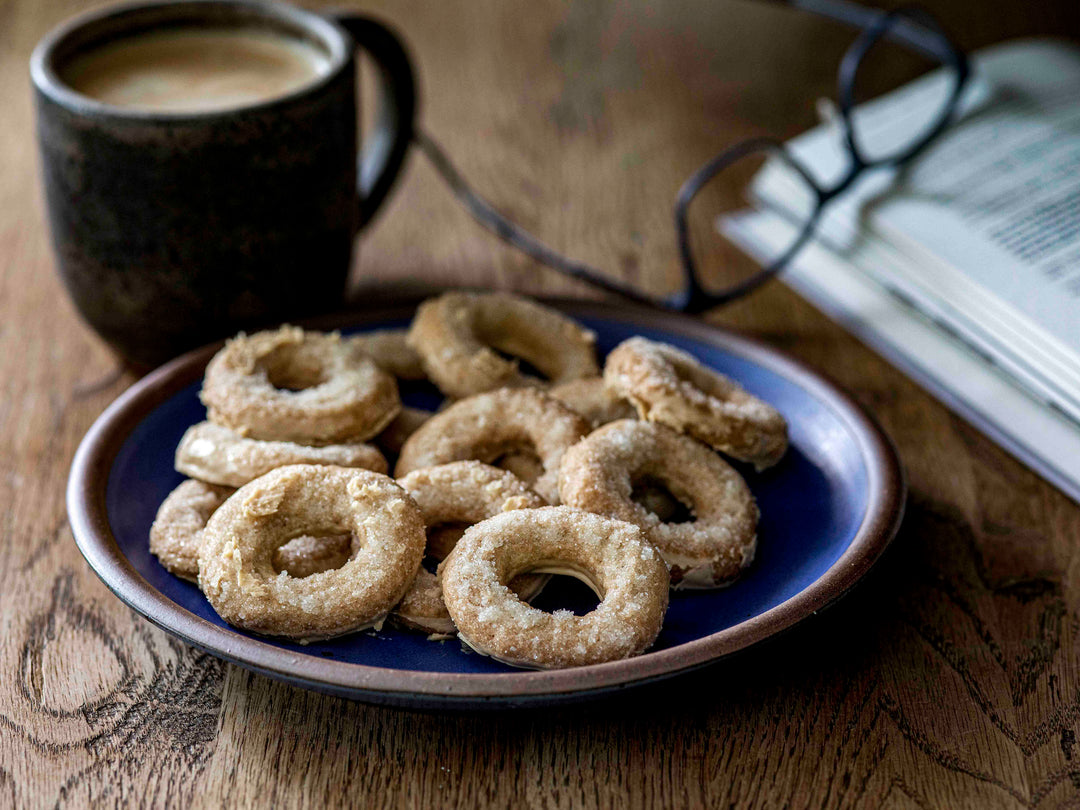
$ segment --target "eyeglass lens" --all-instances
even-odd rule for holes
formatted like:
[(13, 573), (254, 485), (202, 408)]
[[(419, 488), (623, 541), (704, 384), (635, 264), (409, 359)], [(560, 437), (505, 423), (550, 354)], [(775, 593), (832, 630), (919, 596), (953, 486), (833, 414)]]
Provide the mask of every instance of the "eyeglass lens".
[[(752, 284), (760, 275), (769, 273), (773, 265), (782, 264), (805, 239), (818, 207), (818, 192), (781, 149), (767, 144), (734, 155), (701, 192), (700, 210), (712, 214), (711, 228), (721, 238), (711, 237), (719, 254), (700, 264), (708, 269), (701, 280), (707, 291), (719, 293), (730, 292)], [(770, 215), (775, 217), (784, 238), (781, 244), (771, 246), (769, 254), (774, 260), (763, 266), (747, 256), (733, 237), (741, 218), (754, 208), (760, 208), (764, 203), (757, 192), (764, 182), (782, 189), (780, 206), (771, 205), (774, 195), (770, 193)]]
[[(756, 148), (735, 147), (719, 172), (701, 190), (700, 210), (716, 212), (713, 224), (721, 239), (711, 260), (702, 261), (702, 284), (714, 295), (752, 290), (756, 282), (779, 271), (799, 250), (811, 233), (819, 212), (820, 196), (806, 175), (815, 167), (802, 168), (782, 149), (767, 144)], [(893, 38), (894, 28), (921, 22), (897, 13), (878, 31), (865, 35), (852, 47), (861, 51), (854, 71), (849, 76), (847, 119), (850, 143), (863, 165), (902, 160), (925, 144), (950, 114), (961, 77), (955, 66), (912, 50)], [(756, 251), (758, 262), (748, 257), (741, 248), (746, 237), (737, 237), (740, 221), (754, 207), (773, 220), (772, 232), (786, 237)], [(952, 48), (944, 34), (932, 28), (923, 30), (931, 37), (940, 36), (941, 52), (947, 54)], [(770, 190), (767, 199), (758, 191), (766, 186)]]
[(940, 36), (943, 52), (947, 53), (951, 47), (944, 36), (923, 18), (897, 14), (871, 39), (871, 43), (859, 61), (853, 77), (850, 97), (855, 106), (847, 112), (855, 149), (862, 161), (868, 164), (899, 160), (923, 144), (944, 121), (950, 111), (960, 77), (955, 67), (906, 46), (892, 35), (905, 26), (918, 25), (928, 34)]

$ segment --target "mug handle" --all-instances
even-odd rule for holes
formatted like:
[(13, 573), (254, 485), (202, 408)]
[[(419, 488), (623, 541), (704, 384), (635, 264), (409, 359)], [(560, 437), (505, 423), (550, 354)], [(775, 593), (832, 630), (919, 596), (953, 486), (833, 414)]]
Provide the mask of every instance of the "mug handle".
[(414, 74), (409, 56), (399, 37), (385, 25), (365, 16), (342, 12), (329, 15), (352, 36), (358, 48), (367, 52), (377, 67), (379, 74), (376, 120), (371, 134), (365, 138), (360, 157), (358, 171), (358, 231), (369, 223), (392, 187), (403, 165), (413, 134), (417, 102)]

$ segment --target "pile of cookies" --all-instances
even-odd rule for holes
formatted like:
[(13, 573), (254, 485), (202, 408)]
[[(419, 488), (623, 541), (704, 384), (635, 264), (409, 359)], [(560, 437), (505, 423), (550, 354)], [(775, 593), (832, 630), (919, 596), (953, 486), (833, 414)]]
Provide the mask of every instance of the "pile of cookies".
[[(660, 630), (671, 587), (715, 588), (733, 581), (754, 558), (758, 511), (748, 486), (724, 456), (763, 468), (776, 463), (788, 447), (786, 423), (776, 410), (678, 348), (635, 336), (616, 347), (599, 368), (594, 334), (555, 310), (510, 294), (453, 292), (422, 303), (409, 330), (387, 330), (346, 337), (291, 327), (234, 338), (209, 362), (201, 393), (208, 420), (188, 429), (176, 450), (176, 469), (190, 477), (163, 501), (150, 533), (150, 549), (173, 574), (195, 581), (224, 621), (253, 632), (304, 641), (340, 636), (389, 621), (438, 639), (457, 635), (475, 650), (513, 665), (536, 668), (576, 666), (630, 657), (650, 647)], [(601, 602), (581, 617), (567, 610), (543, 611), (529, 604), (554, 574), (573, 575), (591, 587)], [(447, 398), (436, 414), (401, 406), (398, 379), (430, 379)]]

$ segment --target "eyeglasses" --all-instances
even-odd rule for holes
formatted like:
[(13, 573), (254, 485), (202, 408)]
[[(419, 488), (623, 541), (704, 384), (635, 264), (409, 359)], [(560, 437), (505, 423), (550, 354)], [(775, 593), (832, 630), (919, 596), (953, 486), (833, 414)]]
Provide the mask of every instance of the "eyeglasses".
[[(658, 300), (587, 265), (562, 256), (511, 221), (471, 190), (436, 142), (423, 132), (416, 131), (413, 139), (479, 223), (532, 258), (564, 274), (644, 304), (687, 313), (698, 313), (746, 296), (783, 270), (812, 236), (824, 210), (870, 168), (901, 166), (914, 158), (939, 136), (954, 114), (971, 70), (966, 56), (929, 12), (918, 7), (904, 7), (888, 12), (862, 7), (848, 0), (786, 0), (789, 5), (856, 27), (861, 31), (841, 60), (838, 75), (838, 121), (848, 166), (837, 181), (825, 187), (780, 141), (762, 136), (736, 144), (708, 161), (684, 183), (676, 198), (674, 217), (684, 281), (682, 291)], [(719, 194), (745, 207), (745, 190), (759, 169), (769, 161), (782, 162), (794, 184), (789, 193), (803, 199), (784, 213), (795, 226), (790, 243), (763, 266), (745, 276), (727, 280), (710, 289), (702, 281), (690, 244), (688, 213), (691, 203), (707, 186), (717, 186)], [(856, 107), (866, 100), (860, 92), (870, 71), (865, 67), (891, 45), (909, 49), (945, 71), (945, 81), (935, 83), (932, 91), (911, 99), (908, 120), (899, 139), (891, 129), (872, 124)]]
[[(756, 138), (739, 143), (713, 158), (686, 181), (678, 193), (675, 209), (676, 232), (685, 274), (685, 288), (672, 303), (676, 310), (698, 312), (745, 296), (782, 271), (811, 237), (824, 209), (854, 184), (857, 178), (870, 168), (902, 165), (920, 154), (943, 130), (953, 115), (969, 75), (968, 59), (941, 28), (933, 16), (920, 8), (903, 8), (883, 14), (838, 0), (797, 0), (791, 4), (863, 28), (861, 33), (845, 53), (839, 67), (838, 86), (839, 120), (843, 144), (847, 154), (847, 169), (834, 184), (823, 187), (783, 144), (770, 138)], [(690, 203), (716, 176), (727, 175), (726, 185), (740, 188), (748, 165), (755, 168), (771, 160), (784, 163), (796, 187), (789, 187), (790, 194), (807, 202), (786, 206), (785, 215), (795, 226), (791, 242), (755, 273), (710, 292), (703, 287), (690, 245), (687, 217)], [(871, 124), (858, 111), (861, 70), (887, 41), (906, 46), (946, 68), (946, 80), (909, 101), (913, 106), (899, 141), (890, 129)]]

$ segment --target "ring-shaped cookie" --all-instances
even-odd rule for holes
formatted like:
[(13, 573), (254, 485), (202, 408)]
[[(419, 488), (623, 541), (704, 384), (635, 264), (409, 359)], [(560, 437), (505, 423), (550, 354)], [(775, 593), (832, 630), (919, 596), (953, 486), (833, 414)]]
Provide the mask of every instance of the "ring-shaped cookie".
[[(511, 665), (532, 668), (551, 668), (580, 666), (631, 657), (646, 650), (658, 636), (668, 602), (669, 576), (662, 559), (637, 526), (568, 507), (560, 506), (504, 513), (470, 527), (440, 569), (445, 602), (461, 637), (471, 648)], [(572, 574), (588, 582), (601, 598), (595, 610), (579, 617), (566, 609), (548, 613), (520, 601), (506, 584), (525, 571)]]
[(540, 459), (533, 452), (526, 451), (522, 452), (508, 452), (496, 460), (494, 465), (513, 474), (523, 481), (534, 483), (544, 474), (544, 468)]
[(759, 470), (774, 464), (783, 456), (788, 444), (786, 421), (775, 408), (749, 393), (731, 379), (703, 365), (688, 353), (669, 345), (636, 336), (621, 343), (607, 357), (604, 372), (604, 382), (616, 394), (630, 401), (643, 419), (663, 424), (694, 437), (738, 460), (752, 462)]
[(233, 492), (233, 488), (190, 479), (184, 481), (173, 490), (160, 505), (149, 533), (149, 550), (170, 573), (187, 580), (198, 581), (198, 559), (202, 538), (202, 532), (211, 516)]
[(419, 354), (428, 375), (446, 396), (461, 398), (500, 388), (544, 384), (540, 379), (523, 374), (517, 361), (503, 357), (499, 352), (526, 360), (553, 384), (583, 377), (596, 376), (599, 372), (595, 355), (595, 335), (561, 313), (530, 300), (504, 293), (475, 293), (451, 292), (421, 303), (410, 329), (408, 342)]
[(209, 420), (252, 438), (317, 445), (365, 440), (379, 433), (397, 414), (401, 407), (395, 379), (356, 347), (335, 333), (306, 332), (298, 327), (284, 326), (277, 330), (241, 335), (228, 341), (208, 365), (200, 397), (207, 408)]
[[(235, 490), (231, 487), (209, 484), (202, 481), (189, 479), (181, 483), (160, 506), (150, 532), (150, 550), (170, 573), (193, 582), (198, 581), (198, 558), (202, 540), (202, 533), (210, 517)], [(275, 551), (273, 561), (274, 571), (285, 571), (292, 577), (303, 577), (342, 566), (352, 553), (350, 535), (314, 537), (303, 536), (293, 539)]]
[(502, 389), (461, 400), (433, 416), (409, 437), (402, 449), (395, 472), (399, 478), (417, 469), (455, 461), (472, 459), (491, 464), (508, 453), (525, 452), (535, 454), (541, 462), (543, 473), (534, 481), (525, 482), (550, 503), (558, 503), (558, 475), (563, 453), (588, 433), (589, 427), (584, 419), (555, 399), (535, 388)]
[[(666, 426), (637, 420), (619, 420), (598, 429), (564, 455), (560, 484), (563, 503), (640, 526), (670, 565), (673, 587), (709, 588), (729, 584), (752, 561), (756, 550), (758, 509), (748, 486), (738, 472), (709, 447)], [(666, 522), (630, 497), (635, 484), (643, 481), (656, 482), (689, 508), (694, 520), (683, 522)]]
[[(460, 461), (415, 470), (397, 481), (416, 502), (429, 530), (444, 524), (460, 525), (464, 528), (501, 513), (518, 509), (535, 509), (547, 503), (512, 473), (475, 461)], [(404, 626), (439, 636), (453, 635), (455, 628), (442, 598), (442, 591), (437, 576), (421, 568), (405, 596), (390, 616)], [(525, 574), (511, 581), (510, 587), (521, 599), (528, 601), (537, 595), (547, 581), (547, 575)], [(427, 552), (441, 561), (453, 548), (435, 550), (429, 542)]]
[[(417, 505), (391, 478), (364, 470), (310, 465), (281, 467), (242, 487), (212, 515), (204, 531), (199, 560), (199, 584), (210, 603), (226, 622), (256, 633), (305, 640), (331, 638), (381, 623), (407, 590), (421, 562), (425, 544), (424, 524)], [(295, 537), (350, 534), (355, 551), (342, 567), (298, 579), (273, 569), (274, 551)]]
[(318, 464), (361, 468), (385, 474), (388, 468), (386, 460), (376, 447), (364, 443), (338, 444), (314, 447), (290, 442), (261, 440), (244, 437), (229, 429), (209, 422), (201, 422), (189, 428), (182, 437), (175, 454), (175, 467), (177, 471), (196, 479), (224, 486), (239, 487), (276, 468), (293, 464)]
[(606, 387), (601, 376), (570, 381), (551, 388), (549, 394), (583, 416), (594, 428), (616, 420), (636, 417), (636, 410), (632, 404), (618, 396), (610, 389)]

